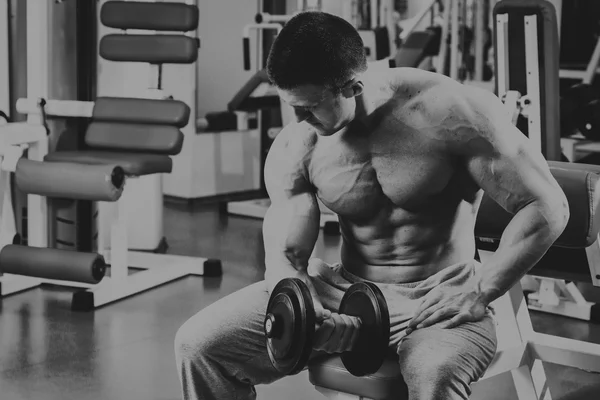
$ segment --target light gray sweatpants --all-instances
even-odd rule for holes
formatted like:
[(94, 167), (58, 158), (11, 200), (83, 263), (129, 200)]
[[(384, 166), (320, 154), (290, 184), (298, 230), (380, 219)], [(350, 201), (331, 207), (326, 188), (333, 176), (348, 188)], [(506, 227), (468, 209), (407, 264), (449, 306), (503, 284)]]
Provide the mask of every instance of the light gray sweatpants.
[[(184, 400), (256, 399), (255, 385), (271, 383), (284, 377), (272, 367), (267, 353), (263, 328), (263, 322), (269, 297), (266, 285), (263, 280), (227, 296), (205, 308), (189, 319), (179, 330), (175, 339), (175, 355)], [(407, 284), (378, 284), (388, 304), (391, 323), (390, 347), (398, 353), (401, 372), (408, 388), (410, 400), (444, 400), (467, 399), (471, 392), (470, 385), (482, 376), (494, 357), (497, 345), (495, 322), (491, 310), (481, 322), (464, 324), (452, 329), (441, 329), (434, 326), (417, 330), (406, 336), (396, 327), (411, 318), (422, 297), (437, 286), (449, 286), (459, 288), (466, 283), (480, 265), (474, 261), (451, 266), (423, 281)], [(330, 265), (314, 258), (309, 265), (309, 274), (325, 308), (336, 312), (345, 290), (354, 283), (363, 280), (349, 273), (339, 264)]]

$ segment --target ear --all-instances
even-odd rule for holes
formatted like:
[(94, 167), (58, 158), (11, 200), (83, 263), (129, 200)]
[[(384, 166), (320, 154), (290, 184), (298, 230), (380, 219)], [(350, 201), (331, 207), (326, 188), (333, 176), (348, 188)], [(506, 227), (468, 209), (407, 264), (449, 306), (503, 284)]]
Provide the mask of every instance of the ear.
[(343, 96), (347, 98), (358, 96), (362, 94), (364, 89), (364, 84), (361, 80), (357, 80), (346, 86), (342, 91)]

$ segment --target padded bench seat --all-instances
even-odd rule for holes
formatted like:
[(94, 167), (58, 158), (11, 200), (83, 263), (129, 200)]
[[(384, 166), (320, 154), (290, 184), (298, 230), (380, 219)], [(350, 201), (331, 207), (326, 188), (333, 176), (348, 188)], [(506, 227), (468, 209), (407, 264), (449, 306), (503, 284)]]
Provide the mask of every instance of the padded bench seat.
[(111, 152), (104, 151), (60, 151), (47, 154), (44, 161), (55, 162), (70, 162), (83, 164), (102, 165), (108, 164), (121, 166), (127, 176), (141, 176), (162, 173), (170, 173), (172, 170), (172, 159), (166, 155), (139, 153)]
[(329, 355), (313, 359), (309, 365), (309, 381), (314, 385), (332, 390), (364, 397), (376, 400), (397, 400), (408, 399), (407, 388), (402, 377), (398, 361), (398, 356), (394, 354), (389, 356), (376, 374), (360, 377), (354, 376), (346, 370), (339, 355)]

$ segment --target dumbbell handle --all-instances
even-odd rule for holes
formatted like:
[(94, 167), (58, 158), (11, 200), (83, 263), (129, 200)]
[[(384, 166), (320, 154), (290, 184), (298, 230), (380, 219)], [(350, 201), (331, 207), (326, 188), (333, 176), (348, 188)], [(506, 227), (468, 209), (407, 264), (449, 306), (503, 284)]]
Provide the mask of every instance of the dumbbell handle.
[[(264, 330), (268, 338), (278, 338), (283, 330), (283, 324), (282, 320), (277, 318), (273, 313), (267, 313), (264, 323)], [(315, 331), (321, 327), (324, 321), (315, 323)], [(348, 316), (352, 319), (358, 320), (360, 325), (362, 322), (360, 318), (352, 316)]]

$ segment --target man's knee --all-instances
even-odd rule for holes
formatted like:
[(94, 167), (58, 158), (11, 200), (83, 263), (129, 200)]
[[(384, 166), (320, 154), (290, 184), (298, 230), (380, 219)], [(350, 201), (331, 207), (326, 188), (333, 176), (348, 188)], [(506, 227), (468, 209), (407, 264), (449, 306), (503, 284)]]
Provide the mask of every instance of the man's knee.
[(399, 362), (404, 379), (410, 391), (421, 393), (417, 398), (447, 398), (456, 399), (469, 398), (471, 384), (479, 380), (486, 370), (494, 357), (497, 343), (494, 330), (488, 324), (486, 320), (482, 323), (465, 325), (453, 331), (434, 328), (426, 328), (421, 331), (417, 330), (405, 338), (398, 348)]
[[(450, 398), (467, 398), (470, 394), (470, 388), (471, 380), (468, 373), (455, 358), (442, 355), (443, 354), (435, 355), (430, 354), (426, 357), (422, 357), (419, 359), (402, 359), (402, 353), (400, 360), (403, 377), (412, 396), (421, 399)], [(451, 393), (453, 397), (448, 397)]]
[(189, 358), (192, 354), (196, 352), (198, 348), (202, 341), (198, 339), (194, 332), (189, 327), (186, 322), (180, 327), (176, 333), (174, 342), (174, 346), (175, 354), (178, 360)]
[(218, 348), (219, 339), (216, 331), (210, 327), (208, 320), (202, 320), (201, 315), (196, 315), (185, 322), (178, 330), (175, 335), (174, 344), (175, 354), (178, 360), (192, 360), (208, 356)]

